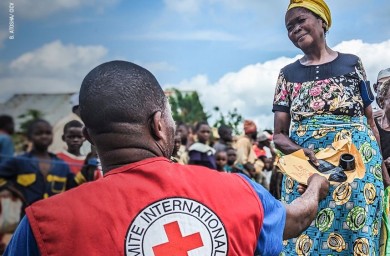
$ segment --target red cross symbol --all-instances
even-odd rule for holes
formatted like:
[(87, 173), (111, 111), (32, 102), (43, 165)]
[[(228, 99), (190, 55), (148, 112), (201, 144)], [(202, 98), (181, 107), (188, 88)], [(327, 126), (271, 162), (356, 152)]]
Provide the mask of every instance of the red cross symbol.
[(187, 252), (189, 251), (203, 246), (203, 242), (199, 232), (183, 237), (181, 233), (180, 228), (177, 221), (176, 221), (163, 225), (168, 238), (168, 242), (158, 245), (153, 247), (153, 251), (156, 256), (188, 256)]

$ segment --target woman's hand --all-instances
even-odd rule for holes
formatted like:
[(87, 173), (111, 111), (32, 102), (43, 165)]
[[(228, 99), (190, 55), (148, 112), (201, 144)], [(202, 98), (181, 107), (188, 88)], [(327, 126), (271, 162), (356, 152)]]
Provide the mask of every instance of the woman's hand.
[(307, 148), (303, 148), (303, 150), (305, 154), (314, 165), (318, 166), (319, 164), (319, 163), (317, 159), (313, 150), (314, 149)]

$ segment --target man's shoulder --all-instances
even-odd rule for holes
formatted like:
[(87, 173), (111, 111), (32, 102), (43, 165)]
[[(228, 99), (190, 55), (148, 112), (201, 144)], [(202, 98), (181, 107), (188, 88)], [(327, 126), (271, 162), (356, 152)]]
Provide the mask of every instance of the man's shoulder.
[(237, 140), (236, 145), (250, 144), (250, 145), (252, 144), (250, 138), (246, 135), (242, 135), (238, 137)]

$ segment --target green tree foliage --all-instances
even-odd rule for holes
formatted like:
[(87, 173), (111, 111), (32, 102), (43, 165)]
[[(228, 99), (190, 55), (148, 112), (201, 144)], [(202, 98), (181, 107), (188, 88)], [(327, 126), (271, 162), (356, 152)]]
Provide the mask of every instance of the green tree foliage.
[(177, 89), (173, 88), (173, 92), (169, 97), (169, 101), (171, 106), (172, 112), (173, 117), (176, 122), (182, 122), (187, 124), (191, 124), (193, 125), (200, 121), (207, 121), (209, 115), (204, 111), (203, 106), (200, 101), (198, 93), (196, 91), (192, 92), (184, 93)]
[(20, 128), (21, 132), (25, 134), (30, 123), (35, 120), (43, 117), (43, 113), (41, 111), (34, 109), (28, 109), (26, 112), (26, 113), (20, 115), (17, 117), (25, 120), (20, 124)]
[(237, 108), (234, 108), (232, 112), (229, 110), (227, 114), (222, 113), (217, 105), (215, 108), (214, 106), (214, 111), (216, 111), (219, 116), (215, 122), (213, 126), (218, 127), (222, 125), (226, 125), (232, 127), (233, 129), (233, 134), (238, 135), (241, 131), (240, 127), (242, 124), (243, 118), (241, 114), (239, 114)]

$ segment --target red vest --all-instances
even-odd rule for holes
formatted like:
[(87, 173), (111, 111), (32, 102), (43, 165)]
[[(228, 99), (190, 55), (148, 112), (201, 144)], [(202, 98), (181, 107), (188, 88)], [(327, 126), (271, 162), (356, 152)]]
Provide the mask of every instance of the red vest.
[(198, 166), (185, 166), (171, 163), (164, 158), (152, 158), (137, 162), (108, 172), (103, 179), (88, 183), (59, 195), (36, 203), (25, 210), (42, 256), (51, 255), (108, 255), (187, 256), (190, 250), (193, 255), (208, 256), (221, 256), (225, 255), (236, 256), (254, 255), (257, 242), (263, 221), (263, 207), (257, 195), (250, 185), (239, 175), (219, 172)]

